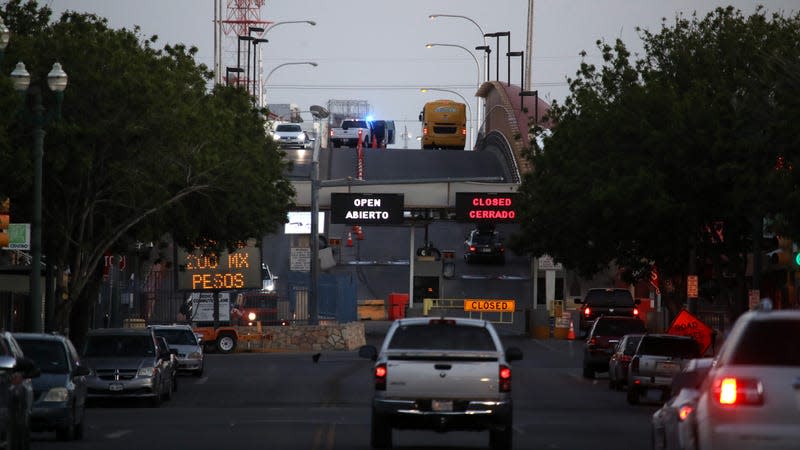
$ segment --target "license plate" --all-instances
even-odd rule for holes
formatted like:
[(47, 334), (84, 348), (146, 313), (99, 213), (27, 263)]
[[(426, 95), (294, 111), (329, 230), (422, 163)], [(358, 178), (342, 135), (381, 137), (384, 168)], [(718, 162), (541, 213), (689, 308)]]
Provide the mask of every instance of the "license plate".
[(441, 412), (448, 411), (446, 412), (452, 411), (453, 407), (453, 401), (432, 400), (432, 410)]
[(109, 384), (109, 389), (110, 391), (114, 391), (116, 392), (121, 391), (124, 389), (124, 385), (120, 383), (113, 383)]
[(481, 252), (486, 253), (492, 252), (490, 248), (483, 248), (482, 247)]
[(679, 365), (675, 363), (671, 362), (659, 362), (661, 363), (657, 363), (656, 368), (657, 370), (662, 372), (673, 373), (678, 371), (679, 369)]

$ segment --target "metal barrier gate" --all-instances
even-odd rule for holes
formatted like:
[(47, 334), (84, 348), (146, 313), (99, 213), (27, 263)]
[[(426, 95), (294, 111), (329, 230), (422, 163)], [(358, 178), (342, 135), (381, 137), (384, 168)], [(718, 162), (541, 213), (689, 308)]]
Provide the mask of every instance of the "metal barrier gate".
[(424, 316), (435, 315), (446, 315), (456, 317), (461, 317), (474, 318), (494, 323), (505, 324), (514, 324), (514, 311), (508, 312), (479, 312), (469, 311), (465, 309), (465, 299), (442, 299), (424, 298), (422, 313)]

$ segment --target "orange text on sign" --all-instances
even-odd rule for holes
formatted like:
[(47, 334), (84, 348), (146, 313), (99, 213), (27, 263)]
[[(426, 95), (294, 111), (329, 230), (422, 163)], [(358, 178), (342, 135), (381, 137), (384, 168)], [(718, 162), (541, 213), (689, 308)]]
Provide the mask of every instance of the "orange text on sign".
[(464, 304), (464, 311), (485, 312), (511, 312), (515, 311), (515, 300), (481, 299), (465, 299)]

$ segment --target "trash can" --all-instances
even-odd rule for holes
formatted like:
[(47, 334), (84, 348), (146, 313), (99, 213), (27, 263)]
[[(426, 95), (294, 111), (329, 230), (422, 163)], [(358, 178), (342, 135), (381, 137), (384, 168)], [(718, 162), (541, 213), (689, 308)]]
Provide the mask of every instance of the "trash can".
[(409, 297), (407, 293), (389, 293), (389, 319), (392, 320), (400, 319), (405, 317), (405, 309), (409, 302)]

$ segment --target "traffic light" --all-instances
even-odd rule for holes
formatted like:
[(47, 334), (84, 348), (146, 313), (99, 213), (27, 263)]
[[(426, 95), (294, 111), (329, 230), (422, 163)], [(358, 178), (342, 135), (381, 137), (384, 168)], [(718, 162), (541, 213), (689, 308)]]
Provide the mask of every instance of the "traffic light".
[(9, 235), (8, 230), (10, 222), (10, 198), (5, 198), (0, 204), (0, 248), (8, 247), (9, 243)]

